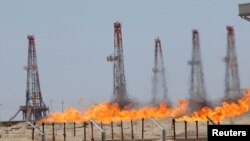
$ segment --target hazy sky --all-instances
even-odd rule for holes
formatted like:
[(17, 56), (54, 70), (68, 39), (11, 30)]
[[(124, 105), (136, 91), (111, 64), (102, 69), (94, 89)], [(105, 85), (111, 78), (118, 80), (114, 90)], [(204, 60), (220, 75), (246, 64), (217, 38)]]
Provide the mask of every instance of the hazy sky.
[[(188, 97), (190, 69), (187, 62), (191, 59), (191, 50), (192, 46), (191, 37), (193, 28), (199, 29), (203, 64), (207, 91), (210, 98), (215, 99), (222, 97), (224, 93), (225, 64), (222, 60), (226, 53), (226, 25), (234, 26), (236, 34), (236, 44), (241, 84), (241, 88), (250, 88), (250, 62), (250, 23), (238, 17), (238, 4), (249, 2), (249, 0), (211, 0), (207, 1), (203, 0), (124, 0), (51, 0), (0, 0), (0, 97), (0, 116), (1, 120), (7, 120), (18, 110), (19, 106), (25, 104), (26, 74), (23, 68), (27, 63), (27, 50), (28, 44), (26, 35), (34, 34), (37, 49), (39, 73), (43, 98), (46, 104), (51, 107), (51, 100), (54, 111), (61, 111), (61, 100), (65, 102), (65, 107), (73, 106), (77, 108), (84, 108), (96, 102), (110, 101), (112, 93), (112, 64), (106, 61), (106, 57), (113, 52), (113, 23), (119, 20), (122, 24), (122, 28), (126, 77), (128, 94), (142, 101), (150, 101), (152, 85), (151, 86), (154, 46), (154, 40), (158, 35), (162, 42), (165, 65), (167, 71), (168, 95), (175, 104), (178, 99)], [(80, 98), (84, 98), (84, 104), (77, 103)]]

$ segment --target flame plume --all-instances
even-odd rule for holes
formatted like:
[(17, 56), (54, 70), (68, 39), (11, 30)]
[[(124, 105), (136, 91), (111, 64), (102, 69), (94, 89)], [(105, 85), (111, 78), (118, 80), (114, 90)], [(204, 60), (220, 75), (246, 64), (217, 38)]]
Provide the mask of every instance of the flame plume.
[(194, 122), (195, 121), (199, 121), (206, 122), (207, 120), (207, 116), (211, 118), (213, 120), (217, 122), (219, 122), (227, 118), (230, 118), (241, 115), (249, 111), (250, 107), (250, 89), (248, 89), (243, 91), (244, 95), (243, 97), (236, 102), (235, 103), (231, 102), (223, 102), (220, 106), (216, 107), (213, 109), (211, 109), (207, 107), (202, 108), (200, 111), (192, 113), (192, 114), (181, 117), (175, 120), (180, 121), (184, 121), (182, 120)]
[(142, 118), (154, 118), (158, 119), (170, 117), (174, 117), (179, 116), (183, 114), (187, 111), (187, 102), (184, 100), (179, 100), (178, 102), (178, 106), (175, 108), (168, 108), (166, 104), (162, 104), (161, 103), (159, 107), (144, 107), (140, 109), (120, 109), (118, 104), (111, 104), (107, 102), (92, 105), (90, 108), (84, 109), (82, 113), (74, 108), (70, 108), (66, 109), (64, 113), (56, 112), (49, 115), (48, 118), (41, 119), (40, 122), (80, 122), (87, 121), (91, 119), (95, 120), (95, 121), (104, 123), (108, 123), (112, 121), (114, 122), (124, 120), (138, 120)]
[[(81, 112), (73, 108), (66, 109), (64, 113), (56, 112), (51, 114), (46, 118), (40, 120), (40, 122), (79, 122), (88, 121), (92, 119), (98, 122), (106, 123), (119, 121), (124, 120), (138, 120), (143, 118), (147, 119), (148, 118), (153, 118), (157, 119), (166, 118), (172, 117), (173, 118), (180, 116), (186, 113), (187, 109), (187, 102), (184, 100), (179, 100), (177, 108), (168, 108), (166, 104), (162, 104), (158, 107), (144, 107), (140, 109), (120, 109), (118, 104), (111, 104), (107, 102), (92, 105), (90, 108), (85, 109)], [(183, 120), (191, 122), (198, 121), (206, 122), (208, 117), (217, 122), (219, 122), (225, 119), (230, 118), (241, 115), (249, 111), (250, 107), (250, 89), (243, 91), (244, 96), (236, 102), (224, 102), (219, 106), (218, 106), (213, 109), (206, 107), (202, 108), (201, 110), (188, 115), (183, 116), (176, 119), (176, 121), (183, 121)]]

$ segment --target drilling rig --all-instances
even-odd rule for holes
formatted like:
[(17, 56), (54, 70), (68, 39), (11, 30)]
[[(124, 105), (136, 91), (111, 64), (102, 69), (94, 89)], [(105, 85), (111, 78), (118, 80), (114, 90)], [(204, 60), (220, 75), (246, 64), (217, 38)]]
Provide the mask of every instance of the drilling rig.
[(227, 51), (226, 56), (224, 59), (226, 65), (225, 86), (225, 93), (224, 100), (229, 101), (237, 101), (242, 95), (240, 87), (240, 83), (239, 76), (237, 59), (235, 43), (235, 37), (234, 28), (231, 26), (227, 26)]
[(167, 83), (165, 75), (165, 71), (163, 55), (162, 50), (161, 43), (161, 39), (160, 41), (159, 37), (155, 39), (154, 57), (154, 66), (152, 70), (153, 72), (152, 86), (153, 84), (152, 93), (152, 97), (151, 104), (155, 106), (159, 105), (160, 103), (164, 103), (168, 106), (170, 107), (171, 105), (171, 103), (168, 97), (167, 92), (168, 91), (167, 87)]
[(208, 105), (207, 100), (205, 86), (204, 76), (202, 63), (201, 56), (200, 47), (199, 34), (198, 30), (194, 29), (192, 32), (192, 46), (193, 44), (192, 51), (192, 57), (190, 62), (189, 60), (189, 64), (191, 67), (191, 75), (190, 84), (189, 95), (190, 93), (189, 102), (189, 108), (190, 106), (189, 112), (200, 110), (203, 107)]
[(114, 53), (111, 55), (107, 57), (107, 61), (113, 63), (113, 93), (111, 103), (116, 103), (118, 104), (120, 108), (124, 108), (128, 106), (132, 103), (129, 97), (128, 96), (126, 86), (125, 72), (124, 67), (123, 47), (122, 40), (122, 36), (121, 25), (119, 22), (115, 22), (114, 25)]
[(27, 71), (26, 90), (26, 102), (25, 106), (20, 106), (20, 108), (18, 111), (10, 120), (13, 120), (20, 111), (22, 111), (23, 115), (23, 120), (30, 121), (38, 120), (39, 119), (47, 116), (48, 107), (45, 104), (42, 98), (42, 93), (41, 93), (39, 77), (37, 61), (36, 49), (35, 45), (35, 41), (34, 36), (30, 35), (27, 36), (28, 40), (28, 63), (25, 69)]

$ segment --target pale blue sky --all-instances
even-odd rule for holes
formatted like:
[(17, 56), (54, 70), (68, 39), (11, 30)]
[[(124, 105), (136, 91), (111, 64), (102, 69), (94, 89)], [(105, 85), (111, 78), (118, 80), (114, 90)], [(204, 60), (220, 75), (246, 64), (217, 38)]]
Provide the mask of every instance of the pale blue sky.
[[(162, 42), (169, 91), (168, 95), (175, 104), (178, 98), (188, 98), (188, 92), (190, 72), (190, 67), (186, 64), (191, 57), (192, 44), (191, 39), (193, 27), (199, 29), (201, 45), (202, 56), (207, 92), (211, 99), (216, 99), (224, 96), (224, 87), (225, 65), (222, 59), (226, 53), (226, 25), (233, 25), (236, 33), (236, 43), (241, 84), (242, 88), (250, 88), (250, 66), (249, 62), (250, 56), (250, 23), (238, 17), (238, 4), (249, 2), (249, 0), (213, 0), (207, 1), (203, 0), (123, 0), (55, 0), (0, 0), (0, 64), (1, 68), (0, 77), (0, 104), (1, 102), (0, 113), (1, 119), (7, 120), (16, 112), (20, 105), (25, 104), (26, 74), (22, 67), (26, 65), (27, 55), (27, 34), (34, 34), (36, 43), (41, 86), (44, 102), (50, 106), (51, 99), (55, 111), (61, 111), (61, 101), (64, 100), (65, 106), (85, 107), (95, 102), (109, 101), (112, 93), (112, 66), (105, 58), (113, 52), (113, 22), (120, 21), (122, 25), (126, 80), (129, 95), (146, 102), (151, 98), (151, 82), (153, 62), (154, 40), (158, 35)], [(78, 101), (82, 96), (86, 102), (79, 106)]]

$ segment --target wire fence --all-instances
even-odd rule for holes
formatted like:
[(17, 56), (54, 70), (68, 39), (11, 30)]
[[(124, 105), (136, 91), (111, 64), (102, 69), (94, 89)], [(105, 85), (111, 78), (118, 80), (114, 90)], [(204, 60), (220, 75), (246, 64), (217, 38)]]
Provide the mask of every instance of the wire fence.
[[(177, 122), (173, 119), (165, 119), (157, 120), (158, 126), (153, 120), (147, 119), (142, 119), (137, 121), (125, 121), (106, 123), (97, 123), (93, 122), (71, 123), (33, 123), (38, 129), (44, 133), (46, 141), (75, 141), (82, 140), (80, 141), (113, 140), (162, 140), (194, 139), (200, 139), (207, 138), (207, 125), (209, 122), (205, 123), (197, 122), (187, 122), (183, 121), (181, 122)], [(21, 123), (14, 125), (0, 128), (0, 141), (5, 139), (18, 138), (25, 138), (31, 140), (41, 141), (41, 134), (35, 130), (35, 128), (26, 123)]]

